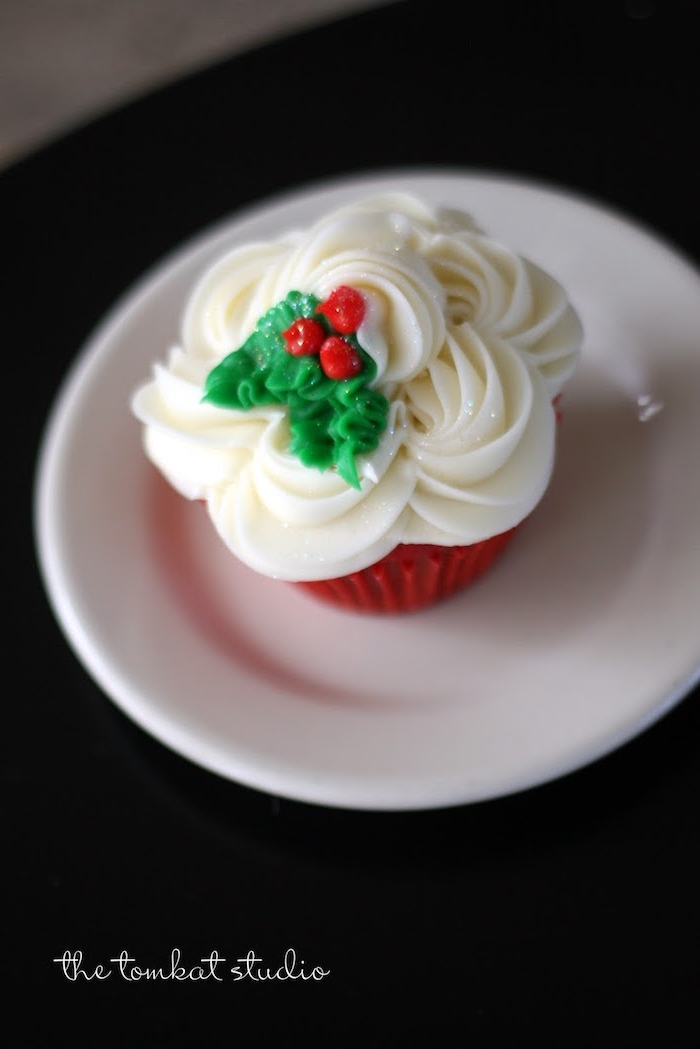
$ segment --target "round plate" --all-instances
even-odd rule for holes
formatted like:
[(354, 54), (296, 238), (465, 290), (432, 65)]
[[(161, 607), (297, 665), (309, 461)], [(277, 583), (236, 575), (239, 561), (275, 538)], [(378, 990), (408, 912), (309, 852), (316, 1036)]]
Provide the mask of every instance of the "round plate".
[[(617, 213), (553, 187), (495, 174), (417, 170), (376, 174), (309, 186), (232, 217), (165, 260), (118, 303), (74, 363), (48, 421), (37, 471), (35, 516), (38, 551), (47, 593), (68, 641), (97, 683), (129, 717), (176, 752), (225, 777), (278, 796), (338, 807), (387, 810), (432, 808), (474, 802), (522, 790), (575, 770), (626, 742), (669, 710), (698, 681), (700, 577), (700, 412), (700, 276), (670, 247)], [(565, 284), (587, 334), (582, 365), (566, 390), (555, 476), (544, 499), (499, 564), (471, 590), (429, 611), (394, 619), (334, 611), (291, 586), (257, 576), (227, 553), (211, 528), (205, 510), (178, 497), (161, 479), (142, 453), (140, 427), (128, 409), (130, 394), (177, 337), (184, 296), (203, 267), (227, 246), (306, 224), (342, 202), (393, 187), (463, 207), (490, 233), (540, 264)]]

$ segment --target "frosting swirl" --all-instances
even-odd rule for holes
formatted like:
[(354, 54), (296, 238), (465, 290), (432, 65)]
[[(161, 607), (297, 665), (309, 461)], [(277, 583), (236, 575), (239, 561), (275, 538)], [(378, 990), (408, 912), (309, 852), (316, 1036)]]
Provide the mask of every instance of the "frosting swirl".
[[(273, 243), (253, 243), (230, 251), (204, 273), (188, 298), (182, 322), (181, 341), (133, 396), (132, 409), (144, 427), (145, 452), (181, 495), (206, 501), (215, 527), (232, 552), (255, 570), (283, 580), (309, 580), (339, 576), (374, 563), (399, 543), (470, 544), (511, 528), (533, 511), (549, 483), (554, 461), (555, 413), (552, 404), (576, 366), (582, 340), (581, 324), (561, 285), (535, 265), (482, 233), (467, 214), (452, 208), (432, 207), (407, 194), (385, 194), (338, 209), (305, 231), (292, 231)], [(289, 416), (285, 405), (254, 405), (246, 410), (222, 408), (202, 400), (208, 373), (252, 334), (259, 319), (294, 289), (322, 300), (340, 285), (360, 290), (367, 306), (356, 337), (377, 368), (371, 385), (390, 403), (386, 426), (376, 449), (358, 457), (359, 488), (347, 483), (336, 470), (310, 468), (291, 452)]]

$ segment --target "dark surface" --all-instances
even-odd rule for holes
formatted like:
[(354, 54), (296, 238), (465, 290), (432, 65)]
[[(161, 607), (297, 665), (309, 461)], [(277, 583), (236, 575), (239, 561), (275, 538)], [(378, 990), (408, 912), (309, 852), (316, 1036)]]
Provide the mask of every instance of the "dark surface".
[[(455, 26), (451, 4), (395, 4), (236, 57), (123, 108), (61, 139), (0, 175), (5, 280), (6, 466), (5, 555), (10, 571), (3, 744), (6, 940), (4, 951), (5, 1026), (20, 1021), (12, 1046), (357, 1045), (517, 1046), (532, 1035), (552, 1046), (696, 1046), (699, 1002), (697, 803), (700, 796), (700, 725), (697, 690), (648, 732), (604, 760), (543, 788), (480, 805), (423, 813), (354, 813), (276, 799), (218, 779), (177, 757), (129, 723), (92, 682), (66, 644), (44, 597), (32, 547), (31, 488), (42, 427), (60, 379), (98, 319), (147, 267), (202, 227), (267, 194), (328, 175), (399, 165), (460, 165), (538, 177), (596, 197), (648, 224), (697, 261), (700, 257), (696, 140), (697, 71), (689, 4), (464, 4), (464, 25)], [(288, 948), (332, 973), (320, 982), (184, 982), (68, 981), (52, 960), (66, 950), (82, 950), (89, 969), (126, 949), (144, 966), (167, 965), (176, 946), (188, 968), (216, 949), (231, 964), (252, 949), (275, 969)]]

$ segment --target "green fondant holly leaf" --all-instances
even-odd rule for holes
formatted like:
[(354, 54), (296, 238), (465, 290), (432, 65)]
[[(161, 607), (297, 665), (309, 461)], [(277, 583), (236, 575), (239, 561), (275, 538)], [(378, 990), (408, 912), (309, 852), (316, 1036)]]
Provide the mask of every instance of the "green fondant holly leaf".
[(363, 361), (361, 371), (349, 379), (330, 378), (324, 372), (317, 355), (308, 354), (297, 356), (287, 351), (283, 335), (298, 318), (312, 318), (322, 324), (326, 333), (332, 335), (334, 331), (327, 318), (316, 310), (321, 301), (315, 296), (291, 291), (284, 300), (268, 310), (258, 322), (254, 331), (240, 348), (227, 355), (206, 377), (203, 400), (220, 407), (241, 410), (281, 403), (289, 408), (290, 450), (306, 466), (324, 470), (334, 465), (347, 484), (360, 488), (355, 456), (373, 451), (386, 427), (389, 404), (385, 397), (369, 386), (376, 376), (376, 364), (360, 345), (353, 333), (342, 335)]

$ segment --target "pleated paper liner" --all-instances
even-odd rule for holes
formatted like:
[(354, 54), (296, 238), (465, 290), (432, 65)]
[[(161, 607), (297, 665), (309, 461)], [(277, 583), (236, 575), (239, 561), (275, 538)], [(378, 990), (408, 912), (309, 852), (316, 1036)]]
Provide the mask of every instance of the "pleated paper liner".
[(301, 588), (313, 596), (337, 607), (368, 613), (406, 613), (429, 607), (461, 591), (485, 573), (494, 563), (519, 529), (519, 526), (474, 544), (448, 547), (431, 544), (401, 544), (379, 561), (364, 569), (345, 576), (326, 580), (297, 582), (290, 584)]

